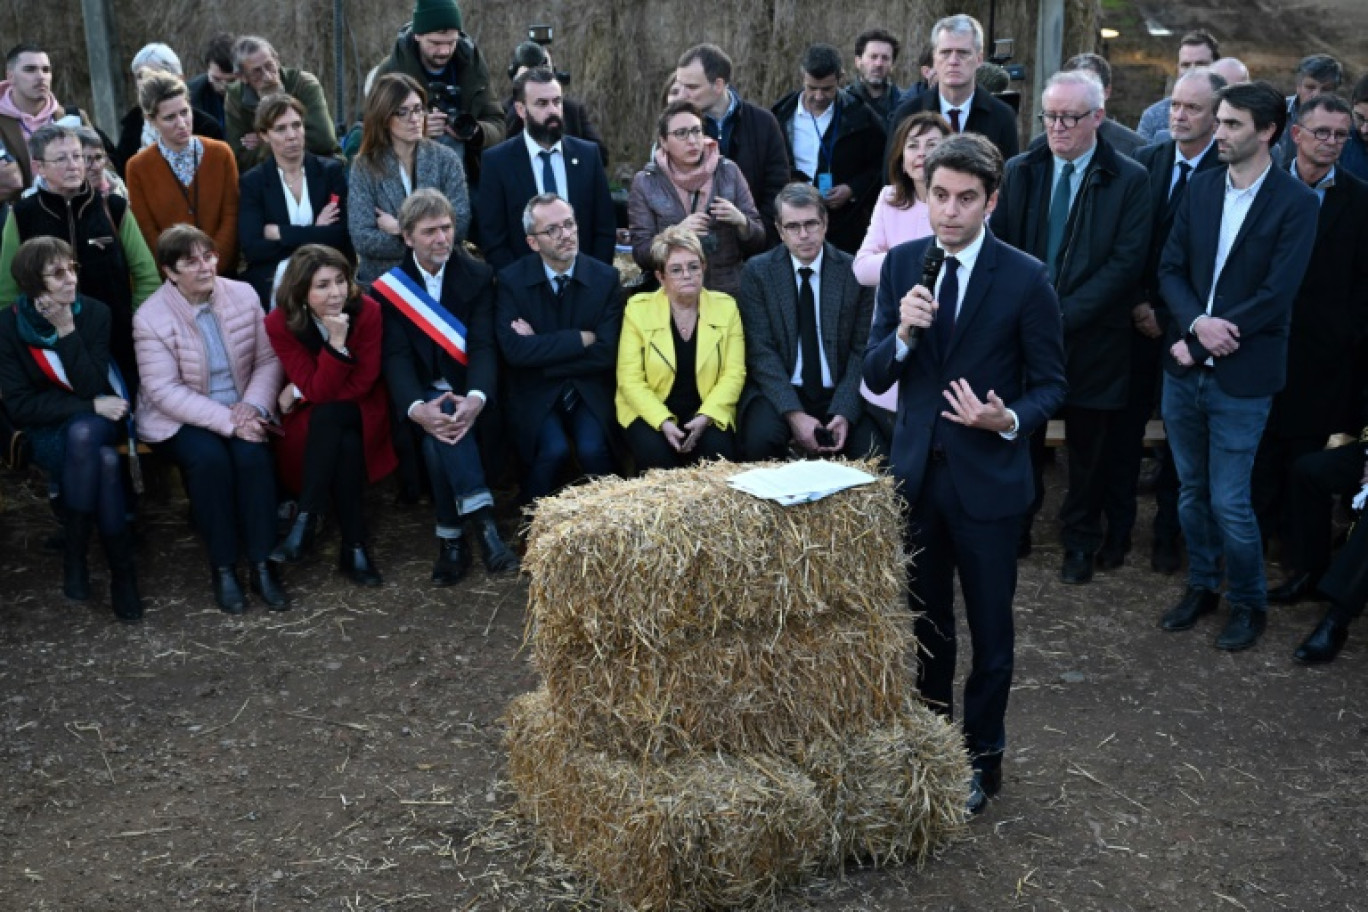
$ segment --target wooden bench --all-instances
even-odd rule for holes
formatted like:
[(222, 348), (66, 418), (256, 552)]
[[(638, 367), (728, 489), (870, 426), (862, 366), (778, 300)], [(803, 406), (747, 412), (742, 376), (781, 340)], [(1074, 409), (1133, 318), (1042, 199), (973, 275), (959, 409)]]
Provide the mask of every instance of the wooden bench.
[[(1144, 438), (1144, 447), (1165, 446), (1167, 442), (1165, 429), (1161, 419), (1153, 419), (1147, 422)], [(1065, 442), (1065, 424), (1063, 420), (1056, 419), (1048, 422), (1046, 437), (1046, 447), (1055, 448), (1063, 446)]]

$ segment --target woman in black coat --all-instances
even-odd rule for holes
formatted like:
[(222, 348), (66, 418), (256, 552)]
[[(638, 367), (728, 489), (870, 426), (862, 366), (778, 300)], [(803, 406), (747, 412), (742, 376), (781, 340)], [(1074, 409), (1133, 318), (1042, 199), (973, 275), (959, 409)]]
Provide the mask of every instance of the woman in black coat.
[(348, 187), (345, 170), (339, 161), (311, 154), (305, 148), (304, 109), (299, 100), (282, 93), (264, 98), (258, 108), (254, 126), (271, 153), (241, 177), (238, 219), (238, 241), (248, 266), (241, 278), (255, 288), (266, 310), (272, 309), (271, 295), (278, 268), (299, 248), (307, 243), (332, 247), (354, 262), (345, 214)]
[(115, 445), (130, 409), (125, 386), (112, 364), (109, 346), (111, 315), (104, 303), (77, 295), (77, 266), (70, 246), (60, 239), (43, 235), (23, 243), (16, 253), (10, 269), (22, 293), (13, 306), (0, 312), (0, 395), (11, 420), (30, 437), (34, 459), (61, 488), (66, 509), (63, 591), (70, 599), (87, 600), (91, 596), (87, 554), (92, 530), (98, 525), (108, 558), (111, 577), (111, 603), (119, 620), (129, 623), (137, 622), (144, 612), (137, 586), (120, 461)]

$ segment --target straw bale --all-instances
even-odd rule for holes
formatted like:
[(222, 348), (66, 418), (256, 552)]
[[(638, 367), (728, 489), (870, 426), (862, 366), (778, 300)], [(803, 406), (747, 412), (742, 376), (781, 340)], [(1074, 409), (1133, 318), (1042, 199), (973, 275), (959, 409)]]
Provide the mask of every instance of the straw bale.
[(863, 618), (895, 603), (903, 586), (902, 505), (890, 476), (811, 504), (785, 508), (729, 488), (725, 479), (744, 469), (724, 461), (690, 468), (651, 472), (636, 479), (604, 479), (541, 501), (533, 519), (524, 566), (531, 575), (528, 637), (534, 641), (618, 651), (633, 648), (664, 654), (686, 638), (745, 629), (774, 631), (836, 613)]
[(724, 636), (683, 639), (665, 653), (636, 648), (624, 652), (538, 640), (534, 649), (536, 664), (546, 680), (554, 710), (569, 722), (581, 744), (628, 756), (662, 759), (689, 752), (792, 754), (807, 742), (894, 721), (912, 688), (907, 653), (911, 640), (910, 615), (900, 607), (872, 611), (860, 618), (838, 613), (805, 625), (789, 624), (777, 633), (747, 629)]
[(544, 690), (519, 697), (508, 710), (510, 777), (518, 793), (517, 811), (535, 823), (554, 849), (630, 907), (640, 910), (678, 910), (756, 906), (770, 903), (778, 889), (797, 883), (820, 868), (828, 856), (827, 816), (817, 799), (815, 785), (792, 764), (779, 759), (737, 759), (722, 755), (701, 756), (667, 764), (636, 764), (601, 753), (570, 749), (565, 723), (554, 715)]
[(962, 833), (971, 771), (959, 728), (919, 703), (909, 702), (894, 722), (845, 737), (815, 740), (798, 762), (815, 783), (838, 843), (833, 851), (836, 858), (868, 860), (880, 865), (923, 861), (926, 856)]

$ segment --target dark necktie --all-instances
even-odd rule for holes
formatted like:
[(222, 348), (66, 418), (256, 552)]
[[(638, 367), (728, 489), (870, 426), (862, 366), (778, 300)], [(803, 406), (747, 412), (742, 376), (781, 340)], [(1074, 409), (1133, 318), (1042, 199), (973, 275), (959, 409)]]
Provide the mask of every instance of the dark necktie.
[(1166, 217), (1171, 219), (1181, 201), (1187, 187), (1189, 175), (1193, 169), (1191, 165), (1184, 161), (1178, 163), (1179, 175), (1169, 195), (1167, 207)]
[(552, 153), (548, 151), (541, 151), (538, 154), (542, 161), (542, 177), (543, 193), (554, 194), (558, 193), (558, 189), (553, 169), (551, 163), (551, 157)]
[(947, 353), (952, 340), (956, 321), (959, 298), (959, 281), (957, 272), (960, 262), (952, 256), (945, 259), (942, 281), (937, 295), (938, 307), (934, 322), (934, 327), (937, 338), (937, 343), (942, 359)]
[(563, 301), (568, 281), (568, 277), (564, 275), (558, 275), (554, 276), (555, 294), (558, 304)]
[(797, 270), (801, 278), (798, 300), (798, 321), (802, 362), (801, 380), (803, 393), (811, 398), (819, 398), (823, 390), (820, 350), (819, 346), (815, 296), (810, 281), (813, 271), (810, 267), (801, 267)]
[(949, 118), (953, 133), (957, 134), (961, 132), (960, 119), (960, 110), (957, 108), (953, 108), (949, 110)]
[(1056, 277), (1058, 271), (1057, 260), (1064, 239), (1071, 201), (1071, 179), (1075, 170), (1073, 163), (1068, 161), (1064, 166), (1060, 177), (1056, 184), (1053, 194), (1048, 217), (1048, 233), (1046, 262), (1052, 282)]

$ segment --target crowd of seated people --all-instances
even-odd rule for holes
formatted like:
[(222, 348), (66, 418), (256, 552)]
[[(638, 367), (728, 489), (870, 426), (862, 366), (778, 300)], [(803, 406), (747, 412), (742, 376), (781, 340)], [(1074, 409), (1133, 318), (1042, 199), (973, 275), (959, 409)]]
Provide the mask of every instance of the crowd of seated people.
[[(114, 615), (130, 623), (142, 617), (128, 520), (137, 513), (120, 453), (141, 443), (182, 473), (219, 608), (241, 614), (251, 593), (271, 610), (291, 607), (284, 572), (313, 549), (325, 513), (340, 527), (338, 569), (358, 586), (382, 585), (362, 504), (365, 488), (392, 475), (432, 500), (438, 545), (433, 584), (461, 582), (479, 552), (489, 573), (516, 572), (520, 561), (494, 520), (494, 481), (514, 475), (522, 505), (584, 478), (670, 468), (702, 459), (752, 460), (841, 456), (886, 460), (898, 427), (898, 386), (878, 396), (862, 383), (862, 364), (888, 251), (936, 232), (924, 162), (939, 144), (961, 132), (985, 135), (1007, 164), (987, 230), (1043, 263), (1059, 302), (1069, 395), (1060, 409), (1069, 469), (1060, 514), (1063, 582), (1079, 586), (1126, 563), (1137, 518), (1142, 457), (1157, 463), (1152, 568), (1173, 574), (1189, 550), (1187, 588), (1160, 624), (1180, 631), (1214, 608), (1224, 581), (1233, 618), (1216, 645), (1239, 650), (1257, 641), (1267, 604), (1328, 597), (1332, 609), (1297, 654), (1306, 663), (1333, 660), (1368, 586), (1340, 563), (1368, 558), (1361, 530), (1337, 556), (1330, 545), (1332, 500), (1363, 481), (1368, 378), (1368, 77), (1346, 88), (1341, 63), (1320, 53), (1300, 61), (1292, 96), (1276, 96), (1202, 30), (1182, 36), (1173, 88), (1129, 130), (1107, 116), (1113, 72), (1099, 55), (1073, 57), (1035, 103), (1042, 135), (1022, 153), (1017, 112), (976, 81), (985, 57), (983, 28), (962, 13), (936, 22), (907, 90), (893, 82), (900, 42), (879, 28), (853, 41), (852, 79), (836, 46), (814, 43), (798, 61), (801, 80), (770, 108), (742, 99), (723, 49), (698, 43), (682, 53), (630, 186), (623, 256), (642, 273), (627, 287), (612, 264), (614, 225), (604, 144), (585, 104), (570, 101), (544, 47), (516, 48), (505, 110), (455, 0), (419, 0), (367, 91), (356, 153), (346, 160), (320, 83), (259, 36), (216, 35), (199, 56), (208, 71), (188, 83), (173, 47), (148, 43), (132, 60), (138, 103), (123, 119), (117, 146), (52, 96), (52, 60), (32, 43), (10, 50), (0, 94), (0, 416), (26, 435), (64, 526), (64, 594), (91, 598), (87, 554), (95, 528), (106, 546)], [(1254, 189), (1238, 217), (1300, 225), (1300, 247), (1256, 262), (1243, 238), (1203, 249), (1187, 199), (1220, 189)], [(1044, 430), (1015, 444), (1032, 449), (1037, 500), (1021, 523), (1018, 556), (1030, 555), (1049, 441)], [(1247, 412), (1240, 429), (1183, 396), (1195, 375)], [(1232, 303), (1184, 284), (1191, 261), (1211, 258), (1226, 298), (1249, 284), (1251, 300)], [(1192, 448), (1219, 435), (1239, 458), (1211, 465)], [(1288, 579), (1268, 586), (1262, 554), (1280, 545)], [(1146, 441), (1155, 412), (1169, 421), (1169, 447)]]

